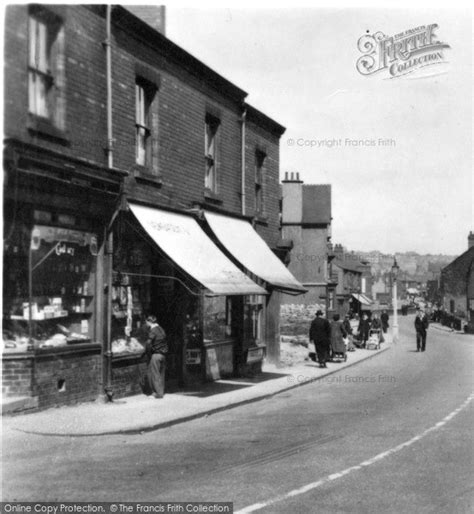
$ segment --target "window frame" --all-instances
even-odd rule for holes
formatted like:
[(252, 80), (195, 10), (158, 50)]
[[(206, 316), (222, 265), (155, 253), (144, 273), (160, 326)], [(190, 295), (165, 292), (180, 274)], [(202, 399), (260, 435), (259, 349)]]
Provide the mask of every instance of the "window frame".
[(265, 173), (265, 163), (267, 156), (266, 152), (265, 152), (259, 148), (256, 148), (254, 156), (255, 161), (254, 164), (254, 170), (255, 174), (254, 179), (255, 208), (255, 213), (258, 215), (263, 215), (265, 207), (264, 202), (264, 195)]
[(222, 121), (217, 117), (209, 113), (206, 112), (204, 128), (204, 147), (205, 169), (205, 177), (204, 182), (205, 188), (214, 193), (218, 193), (218, 147), (219, 129)]
[[(153, 169), (153, 140), (155, 136), (153, 129), (153, 106), (158, 88), (156, 85), (141, 76), (137, 75), (135, 79), (135, 164), (145, 168)], [(140, 141), (143, 141), (143, 146), (140, 145)]]
[(57, 63), (53, 63), (53, 48), (55, 44), (59, 45), (59, 35), (63, 27), (63, 22), (57, 15), (39, 7), (31, 7), (28, 12), (28, 61), (27, 65), (28, 75), (28, 110), (29, 114), (40, 119), (45, 120), (53, 125), (57, 125), (56, 119), (58, 106), (58, 100), (55, 96), (55, 88), (60, 80), (55, 76), (54, 69)]

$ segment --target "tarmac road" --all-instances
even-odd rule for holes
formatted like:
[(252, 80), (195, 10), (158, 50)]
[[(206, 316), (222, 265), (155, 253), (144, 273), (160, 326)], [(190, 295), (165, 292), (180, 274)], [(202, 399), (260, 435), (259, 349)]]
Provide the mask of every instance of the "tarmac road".
[[(413, 316), (400, 318), (401, 340), (387, 352), (323, 379), (259, 402), (172, 427), (140, 435), (117, 435), (80, 438), (31, 435), (11, 430), (3, 432), (3, 501), (167, 501), (232, 501), (236, 511), (273, 513), (302, 512), (409, 513), (442, 512), (463, 513), (472, 512), (474, 503), (473, 396), (474, 337), (430, 329), (426, 353), (415, 353)], [(304, 380), (304, 377), (288, 377), (289, 380)]]

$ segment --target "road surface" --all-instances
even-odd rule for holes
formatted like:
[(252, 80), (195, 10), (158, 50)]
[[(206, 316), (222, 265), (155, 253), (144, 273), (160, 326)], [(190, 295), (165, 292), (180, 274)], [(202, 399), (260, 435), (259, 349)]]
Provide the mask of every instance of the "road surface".
[[(428, 335), (427, 352), (416, 353), (412, 317), (400, 318), (401, 342), (379, 356), (314, 382), (262, 401), (182, 424), (144, 434), (88, 437), (63, 437), (31, 435), (8, 429), (8, 420), (3, 430), (3, 501), (168, 501), (232, 501), (235, 511), (270, 513), (307, 512), (472, 513), (474, 503), (473, 456), (473, 382), (474, 338), (431, 328)], [(289, 381), (305, 378), (288, 376)]]

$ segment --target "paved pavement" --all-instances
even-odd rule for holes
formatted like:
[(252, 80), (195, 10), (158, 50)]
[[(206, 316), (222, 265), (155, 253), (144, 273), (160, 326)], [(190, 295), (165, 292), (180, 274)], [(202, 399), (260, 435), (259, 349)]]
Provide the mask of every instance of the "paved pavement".
[(389, 349), (391, 345), (390, 334), (387, 342), (382, 345), (380, 350), (358, 349), (354, 352), (348, 352), (347, 363), (328, 363), (328, 368), (321, 368), (311, 361), (298, 363), (290, 367), (280, 367), (264, 364), (263, 373), (255, 378), (245, 378), (221, 380), (200, 386), (199, 390), (178, 392), (166, 395), (162, 400), (140, 395), (117, 400), (111, 403), (104, 404), (96, 402), (85, 403), (74, 406), (67, 406), (11, 417), (4, 417), (2, 426), (29, 433), (63, 436), (85, 436), (119, 434), (130, 434), (150, 431), (166, 427), (268, 398), (278, 393), (308, 384), (365, 360)]

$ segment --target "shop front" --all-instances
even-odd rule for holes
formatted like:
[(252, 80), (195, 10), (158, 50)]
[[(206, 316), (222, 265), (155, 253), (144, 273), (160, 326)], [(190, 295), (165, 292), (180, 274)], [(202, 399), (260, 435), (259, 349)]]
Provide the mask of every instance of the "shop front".
[(147, 364), (145, 349), (147, 334), (145, 323), (147, 315), (154, 314), (166, 333), (169, 349), (167, 356), (166, 388), (168, 392), (182, 387), (239, 374), (242, 362), (247, 358), (246, 342), (251, 333), (255, 341), (259, 335), (252, 332), (256, 309), (250, 298), (264, 298), (267, 292), (236, 267), (217, 247), (204, 232), (193, 215), (130, 203), (128, 209), (121, 213), (114, 226), (114, 249), (110, 304), (111, 363), (111, 387), (114, 398), (139, 393)]
[(106, 227), (104, 220), (111, 218), (119, 190), (118, 180), (109, 182), (110, 193), (77, 186), (55, 177), (38, 154), (30, 159), (24, 154), (15, 167), (8, 162), (6, 166), (8, 182), (5, 191), (3, 271), (3, 343), (2, 350), (3, 372), (3, 395), (7, 398), (25, 398), (27, 407), (44, 407), (95, 399), (100, 394), (101, 382), (103, 330), (101, 311), (103, 292), (103, 246)]
[(258, 372), (261, 368), (261, 362), (265, 354), (273, 362), (279, 362), (279, 341), (280, 293), (298, 295), (308, 292), (296, 279), (269, 247), (247, 220), (206, 211), (204, 217), (208, 233), (212, 234), (213, 239), (232, 261), (243, 271), (265, 289), (267, 295), (254, 295), (245, 297), (243, 305), (244, 319), (244, 347), (240, 363), (242, 372)]

